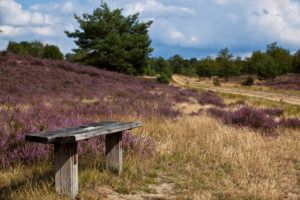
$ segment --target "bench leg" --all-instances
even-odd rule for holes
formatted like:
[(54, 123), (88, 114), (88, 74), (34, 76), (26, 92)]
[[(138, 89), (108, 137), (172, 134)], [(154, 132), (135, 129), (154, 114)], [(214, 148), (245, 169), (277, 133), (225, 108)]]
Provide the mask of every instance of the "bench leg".
[(56, 144), (54, 144), (54, 154), (55, 176), (55, 188), (57, 193), (60, 194), (65, 194), (69, 196), (73, 199), (75, 198), (78, 192), (78, 162), (77, 145), (77, 141), (76, 143)]
[(122, 173), (122, 132), (116, 132), (118, 133), (109, 134), (105, 136), (106, 155), (107, 166), (109, 170), (119, 175)]

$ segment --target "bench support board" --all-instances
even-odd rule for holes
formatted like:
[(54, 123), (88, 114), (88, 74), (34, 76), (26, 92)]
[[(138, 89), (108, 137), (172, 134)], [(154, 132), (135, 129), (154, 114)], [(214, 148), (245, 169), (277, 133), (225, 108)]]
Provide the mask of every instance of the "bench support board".
[(119, 175), (122, 173), (122, 132), (116, 132), (118, 133), (109, 134), (105, 136), (106, 156), (106, 158), (107, 168), (111, 171)]
[(77, 146), (77, 142), (73, 143), (58, 144), (54, 144), (54, 154), (55, 176), (55, 188), (57, 193), (60, 194), (66, 194), (72, 198), (74, 199), (78, 193), (78, 161)]

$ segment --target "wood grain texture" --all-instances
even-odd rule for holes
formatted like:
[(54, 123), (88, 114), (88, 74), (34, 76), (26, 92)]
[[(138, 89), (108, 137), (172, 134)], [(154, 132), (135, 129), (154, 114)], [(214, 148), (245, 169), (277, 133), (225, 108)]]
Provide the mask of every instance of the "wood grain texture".
[(119, 122), (104, 121), (106, 122), (95, 123), (84, 126), (80, 126), (73, 128), (68, 128), (55, 131), (43, 132), (25, 135), (25, 140), (27, 141), (41, 143), (70, 143), (79, 141), (102, 135), (104, 135), (114, 133), (121, 132), (125, 130), (129, 130), (134, 128), (139, 127), (143, 124), (139, 122), (131, 122), (127, 123)]
[(55, 188), (57, 193), (60, 194), (65, 194), (69, 196), (73, 199), (75, 199), (75, 198), (78, 193), (78, 161), (77, 146), (77, 142), (75, 143), (59, 144), (55, 144), (54, 147), (54, 154), (55, 176)]
[(106, 156), (106, 161), (107, 167), (110, 171), (119, 175), (122, 173), (122, 132), (120, 132), (111, 134), (105, 136)]

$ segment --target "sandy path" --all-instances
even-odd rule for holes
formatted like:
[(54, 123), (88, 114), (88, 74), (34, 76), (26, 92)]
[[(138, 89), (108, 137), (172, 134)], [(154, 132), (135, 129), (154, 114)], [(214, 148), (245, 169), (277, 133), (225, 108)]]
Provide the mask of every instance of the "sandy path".
[(89, 196), (90, 194), (89, 198), (93, 199), (106, 200), (173, 200), (177, 199), (174, 188), (176, 186), (171, 182), (164, 176), (162, 176), (157, 179), (157, 184), (149, 185), (149, 189), (151, 189), (151, 192), (147, 193), (140, 191), (136, 192), (132, 194), (120, 194), (116, 192), (110, 187), (106, 186), (102, 186), (96, 187), (90, 191)]
[(217, 92), (230, 94), (241, 95), (245, 96), (252, 97), (269, 100), (288, 103), (294, 105), (300, 106), (300, 97), (296, 96), (289, 95), (277, 93), (268, 92), (256, 91), (242, 89), (223, 87), (212, 86), (197, 82), (193, 79), (189, 79), (186, 77), (175, 75), (174, 74), (172, 78), (176, 85), (181, 86), (187, 86), (192, 88), (196, 88), (200, 89), (209, 90)]

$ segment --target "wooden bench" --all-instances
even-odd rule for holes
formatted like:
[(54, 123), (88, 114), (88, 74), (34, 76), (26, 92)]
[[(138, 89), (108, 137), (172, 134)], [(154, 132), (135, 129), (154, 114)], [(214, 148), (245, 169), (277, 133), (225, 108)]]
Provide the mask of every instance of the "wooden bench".
[(129, 130), (141, 126), (142, 124), (138, 122), (132, 122), (128, 123), (105, 121), (106, 122), (94, 123), (89, 125), (72, 128), (68, 128), (60, 130), (30, 134), (26, 135), (25, 140), (27, 141), (47, 144), (48, 143), (54, 144), (54, 155), (55, 177), (55, 188), (57, 193), (69, 195), (71, 198), (75, 198), (78, 193), (78, 160), (77, 147), (78, 141), (92, 138), (101, 135), (105, 135), (105, 151), (107, 164), (107, 168), (111, 171), (118, 174), (122, 174), (122, 148), (121, 144), (122, 140), (122, 134), (125, 130)]

